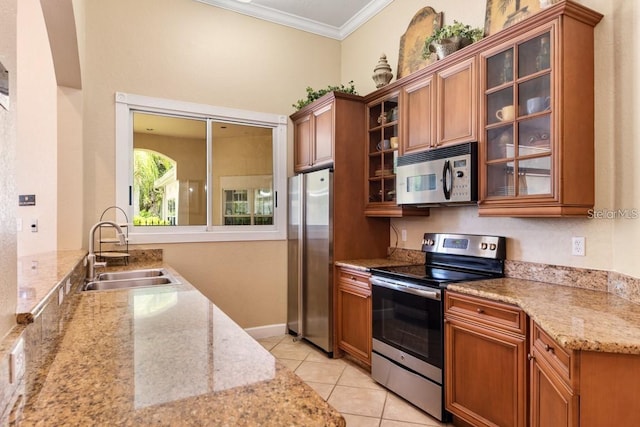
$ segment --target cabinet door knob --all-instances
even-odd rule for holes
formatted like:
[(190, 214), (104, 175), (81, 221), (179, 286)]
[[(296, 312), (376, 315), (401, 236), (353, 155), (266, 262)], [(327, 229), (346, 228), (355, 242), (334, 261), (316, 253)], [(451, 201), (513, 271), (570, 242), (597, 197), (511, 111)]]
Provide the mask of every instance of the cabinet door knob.
[(356, 277), (355, 276), (351, 276), (351, 280), (355, 281), (356, 279)]
[(535, 356), (530, 353), (528, 354), (527, 355), (527, 359), (530, 361), (535, 359)]
[(484, 310), (481, 308), (477, 308), (476, 312), (480, 314), (484, 313)]

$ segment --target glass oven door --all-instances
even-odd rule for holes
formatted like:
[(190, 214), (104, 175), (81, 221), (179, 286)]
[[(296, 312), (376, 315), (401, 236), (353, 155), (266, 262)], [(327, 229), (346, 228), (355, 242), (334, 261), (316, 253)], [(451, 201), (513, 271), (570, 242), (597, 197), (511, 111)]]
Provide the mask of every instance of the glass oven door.
[(372, 303), (373, 339), (413, 356), (435, 367), (442, 369), (443, 365), (443, 309), (440, 289), (421, 288), (404, 285), (399, 282), (374, 276), (371, 280), (372, 286)]

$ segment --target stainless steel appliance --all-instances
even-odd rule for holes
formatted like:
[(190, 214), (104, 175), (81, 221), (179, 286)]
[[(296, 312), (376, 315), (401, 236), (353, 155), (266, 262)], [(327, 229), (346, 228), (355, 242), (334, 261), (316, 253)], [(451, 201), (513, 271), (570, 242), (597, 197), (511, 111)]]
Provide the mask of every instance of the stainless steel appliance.
[(477, 142), (470, 142), (401, 156), (397, 158), (396, 183), (397, 204), (414, 205), (467, 204), (477, 201), (478, 188), (477, 181)]
[(505, 238), (495, 236), (425, 233), (422, 246), (426, 259), (425, 264), (394, 267), (371, 268), (373, 321), (372, 377), (381, 384), (441, 421), (449, 419), (444, 407), (444, 331), (443, 327), (444, 299), (447, 283), (478, 280), (504, 276)]
[(333, 223), (332, 213), (333, 209), (333, 173), (329, 168), (309, 173), (297, 175), (289, 179), (288, 253), (288, 312), (287, 325), (289, 332), (314, 344), (332, 356), (333, 350), (333, 273), (333, 241), (332, 237)]

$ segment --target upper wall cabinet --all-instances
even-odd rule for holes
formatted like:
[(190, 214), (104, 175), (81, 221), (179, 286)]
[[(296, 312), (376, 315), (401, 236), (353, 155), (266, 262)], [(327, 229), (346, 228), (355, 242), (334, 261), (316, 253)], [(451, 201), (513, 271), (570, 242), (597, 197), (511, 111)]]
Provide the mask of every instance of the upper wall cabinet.
[(558, 4), (507, 30), (490, 46), (480, 52), (482, 100), (481, 104), (480, 171), (480, 190), (479, 215), (484, 216), (533, 216), (538, 217), (585, 216), (594, 203), (594, 51), (593, 28), (603, 16), (573, 3), (566, 2)]
[(312, 108), (303, 108), (298, 112), (291, 116), (294, 126), (294, 169), (296, 173), (319, 168), (333, 164), (334, 150), (334, 110), (335, 98), (331, 97), (327, 97), (323, 102), (317, 104), (313, 103)]
[(401, 128), (400, 149), (402, 154), (426, 150), (445, 145), (477, 140), (477, 102), (478, 98), (476, 57), (471, 57), (437, 70), (401, 87), (401, 110), (400, 118)]

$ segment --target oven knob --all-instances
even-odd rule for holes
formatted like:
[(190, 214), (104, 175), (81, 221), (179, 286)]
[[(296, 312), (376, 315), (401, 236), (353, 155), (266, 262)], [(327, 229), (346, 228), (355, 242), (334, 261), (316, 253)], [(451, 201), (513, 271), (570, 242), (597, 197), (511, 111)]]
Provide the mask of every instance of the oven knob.
[(482, 250), (486, 250), (488, 246), (488, 244), (484, 242), (482, 242), (480, 246)]
[(464, 176), (464, 173), (461, 171), (457, 171), (456, 173), (456, 177), (460, 178)]
[(495, 243), (491, 243), (489, 246), (489, 248), (491, 251), (495, 251), (497, 246), (496, 245)]
[(423, 245), (429, 246), (433, 246), (434, 244), (434, 240), (430, 239), (424, 239), (422, 243), (423, 243)]

